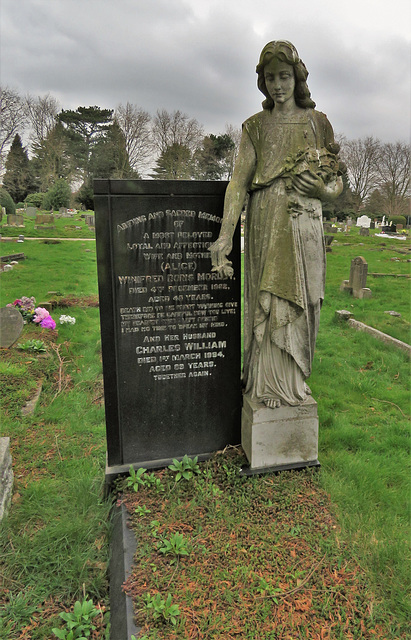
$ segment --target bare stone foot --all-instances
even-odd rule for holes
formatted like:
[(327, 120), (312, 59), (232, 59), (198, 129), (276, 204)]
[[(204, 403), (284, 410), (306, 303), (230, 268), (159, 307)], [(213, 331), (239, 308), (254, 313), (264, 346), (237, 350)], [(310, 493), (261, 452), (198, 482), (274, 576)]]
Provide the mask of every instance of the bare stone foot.
[(308, 395), (312, 395), (312, 392), (310, 388), (307, 384), (308, 383), (304, 383), (304, 389), (306, 394)]
[(266, 406), (273, 409), (278, 408), (281, 406), (281, 401), (277, 399), (271, 398), (264, 398), (263, 401)]

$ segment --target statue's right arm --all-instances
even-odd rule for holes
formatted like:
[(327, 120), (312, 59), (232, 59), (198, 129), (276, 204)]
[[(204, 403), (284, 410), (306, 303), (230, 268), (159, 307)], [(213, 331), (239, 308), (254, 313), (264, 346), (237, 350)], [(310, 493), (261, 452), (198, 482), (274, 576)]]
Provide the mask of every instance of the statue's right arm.
[(212, 261), (213, 267), (218, 269), (222, 267), (226, 264), (230, 264), (227, 258), (232, 249), (232, 240), (236, 226), (240, 217), (247, 193), (250, 188), (255, 171), (256, 163), (256, 156), (254, 147), (247, 132), (243, 130), (239, 151), (235, 165), (232, 178), (227, 187), (224, 203), (224, 208), (223, 219), (220, 234), (217, 240), (209, 249), (212, 255)]

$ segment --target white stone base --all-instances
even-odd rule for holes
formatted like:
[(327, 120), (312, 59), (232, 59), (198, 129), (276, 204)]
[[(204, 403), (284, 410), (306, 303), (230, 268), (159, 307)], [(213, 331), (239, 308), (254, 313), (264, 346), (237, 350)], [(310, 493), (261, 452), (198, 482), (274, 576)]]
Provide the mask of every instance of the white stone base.
[(242, 446), (250, 465), (250, 470), (289, 465), (298, 467), (318, 463), (318, 427), (317, 404), (311, 396), (302, 405), (294, 406), (284, 406), (274, 409), (269, 408), (262, 404), (253, 402), (244, 395), (242, 414)]

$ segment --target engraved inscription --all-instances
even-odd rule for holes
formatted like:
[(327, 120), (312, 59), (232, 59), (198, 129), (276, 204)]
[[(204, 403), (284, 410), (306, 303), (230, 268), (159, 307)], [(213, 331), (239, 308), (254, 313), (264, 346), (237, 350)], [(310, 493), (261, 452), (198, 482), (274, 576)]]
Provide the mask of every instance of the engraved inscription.
[[(117, 322), (118, 332), (121, 345), (135, 353), (136, 362), (142, 373), (147, 374), (156, 382), (173, 379), (210, 377), (226, 356), (228, 341), (228, 318), (238, 313), (238, 302), (229, 294), (234, 285), (230, 279), (212, 272), (210, 254), (207, 250), (217, 235), (209, 230), (202, 230), (204, 223), (198, 225), (198, 230), (193, 230), (193, 219), (215, 223), (221, 223), (221, 217), (202, 211), (169, 208), (136, 216), (116, 226), (119, 242), (124, 252), (130, 256), (129, 265), (136, 265), (136, 273), (116, 274), (118, 307)], [(189, 230), (185, 230), (185, 223), (189, 218)]]

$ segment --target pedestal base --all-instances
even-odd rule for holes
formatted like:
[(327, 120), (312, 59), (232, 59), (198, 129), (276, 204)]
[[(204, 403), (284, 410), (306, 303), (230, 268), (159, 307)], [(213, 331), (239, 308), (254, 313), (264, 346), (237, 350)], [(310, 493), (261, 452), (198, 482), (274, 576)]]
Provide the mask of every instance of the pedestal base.
[(313, 398), (309, 397), (303, 404), (294, 407), (284, 406), (274, 409), (269, 408), (262, 404), (252, 402), (244, 395), (242, 415), (242, 446), (250, 464), (249, 473), (264, 472), (265, 469), (272, 471), (310, 466), (319, 466), (318, 457), (318, 427), (317, 404)]

